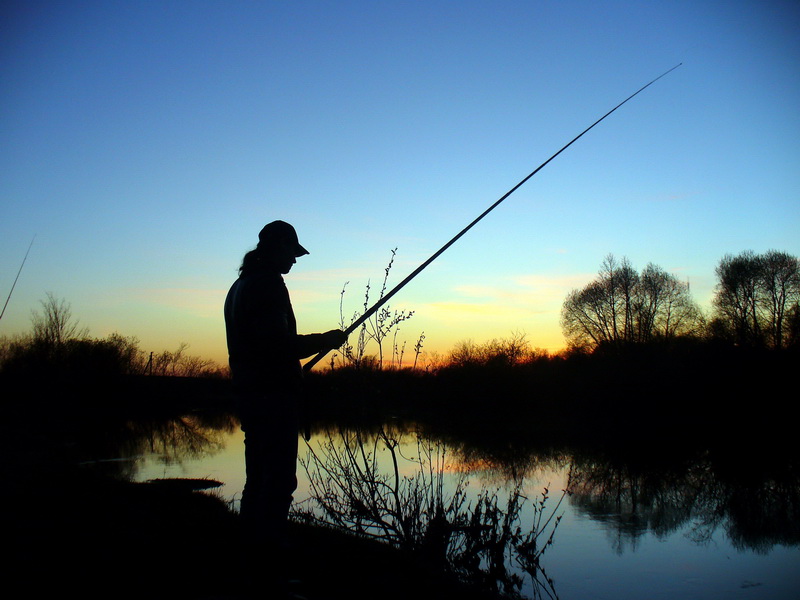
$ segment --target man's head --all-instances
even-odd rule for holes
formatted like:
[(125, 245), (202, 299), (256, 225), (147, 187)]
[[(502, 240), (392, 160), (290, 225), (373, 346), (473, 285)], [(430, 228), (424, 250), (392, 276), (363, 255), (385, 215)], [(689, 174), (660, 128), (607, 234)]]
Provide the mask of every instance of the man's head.
[(276, 220), (264, 226), (259, 234), (259, 241), (258, 248), (268, 251), (280, 248), (284, 251), (289, 252), (295, 257), (303, 256), (310, 253), (304, 247), (299, 244), (298, 238), (295, 230), (292, 225), (280, 220)]
[(256, 248), (260, 254), (274, 265), (284, 274), (288, 273), (295, 261), (296, 257), (302, 256), (310, 253), (299, 243), (295, 229), (288, 223), (278, 220), (265, 225), (259, 233), (259, 242)]

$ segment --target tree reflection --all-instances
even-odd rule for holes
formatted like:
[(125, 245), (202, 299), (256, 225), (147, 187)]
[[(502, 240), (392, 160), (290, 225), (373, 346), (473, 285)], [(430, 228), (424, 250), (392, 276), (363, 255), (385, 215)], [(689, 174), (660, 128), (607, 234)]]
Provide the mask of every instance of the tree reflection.
[[(537, 501), (530, 501), (524, 494), (522, 479), (517, 479), (509, 490), (472, 489), (465, 473), (454, 468), (445, 446), (415, 433), (415, 444), (401, 444), (400, 432), (381, 428), (371, 434), (359, 429), (338, 429), (321, 436), (301, 462), (307, 474), (311, 495), (310, 502), (295, 507), (294, 517), (308, 522), (319, 523), (385, 542), (416, 555), (429, 568), (446, 570), (471, 586), (505, 597), (521, 597), (525, 573), (530, 577), (532, 598), (557, 597), (553, 582), (544, 571), (541, 559), (548, 547), (553, 544), (555, 532), (561, 519), (560, 508), (566, 492), (551, 502), (549, 490), (544, 489)], [(523, 512), (532, 512), (532, 517), (523, 523)]]
[(720, 458), (705, 454), (688, 463), (661, 464), (651, 457), (651, 465), (647, 465), (647, 457), (630, 460), (584, 456), (575, 460), (569, 481), (573, 506), (596, 520), (604, 523), (612, 537), (611, 544), (620, 555), (628, 548), (635, 551), (643, 535), (649, 531), (661, 540), (687, 526), (687, 537), (700, 544), (709, 543), (716, 532), (722, 530), (736, 549), (767, 553), (775, 544), (794, 545), (800, 544), (800, 528), (797, 511), (800, 504), (800, 482), (793, 468), (770, 472), (760, 463), (756, 464), (733, 457)]
[(92, 464), (106, 474), (125, 480), (134, 480), (138, 467), (137, 458), (152, 454), (165, 465), (169, 465), (215, 453), (224, 447), (226, 438), (238, 427), (238, 422), (231, 414), (210, 412), (158, 418), (121, 419), (117, 420), (105, 419), (100, 427), (95, 423), (85, 428), (80, 437), (80, 451), (85, 465)]

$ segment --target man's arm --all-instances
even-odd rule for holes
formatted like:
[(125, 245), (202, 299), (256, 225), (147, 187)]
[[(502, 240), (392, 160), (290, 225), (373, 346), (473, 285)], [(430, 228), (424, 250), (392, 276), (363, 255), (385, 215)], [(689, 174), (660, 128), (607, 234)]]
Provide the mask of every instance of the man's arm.
[(347, 337), (343, 331), (336, 329), (323, 333), (297, 335), (297, 358), (300, 359), (322, 352), (337, 348), (343, 345), (346, 341)]

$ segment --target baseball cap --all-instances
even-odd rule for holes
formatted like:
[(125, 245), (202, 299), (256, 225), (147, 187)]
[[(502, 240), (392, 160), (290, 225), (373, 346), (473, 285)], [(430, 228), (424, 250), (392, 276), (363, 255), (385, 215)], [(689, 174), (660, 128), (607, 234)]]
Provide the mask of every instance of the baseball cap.
[(276, 220), (264, 226), (259, 234), (259, 246), (269, 247), (273, 247), (277, 245), (287, 245), (294, 248), (295, 257), (303, 256), (310, 253), (299, 243), (296, 232), (293, 226), (281, 220)]

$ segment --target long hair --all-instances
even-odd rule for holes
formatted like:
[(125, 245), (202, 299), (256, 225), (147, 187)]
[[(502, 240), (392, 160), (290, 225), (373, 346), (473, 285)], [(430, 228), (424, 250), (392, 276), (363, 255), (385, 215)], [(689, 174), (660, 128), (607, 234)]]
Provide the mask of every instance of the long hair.
[(245, 276), (250, 275), (269, 267), (269, 257), (273, 255), (276, 249), (276, 243), (269, 243), (259, 242), (255, 248), (247, 252), (244, 256), (241, 264), (239, 268), (239, 276)]
[(264, 267), (263, 262), (264, 254), (260, 248), (257, 247), (252, 250), (248, 251), (244, 256), (241, 264), (239, 268), (239, 276), (246, 276), (262, 269)]

